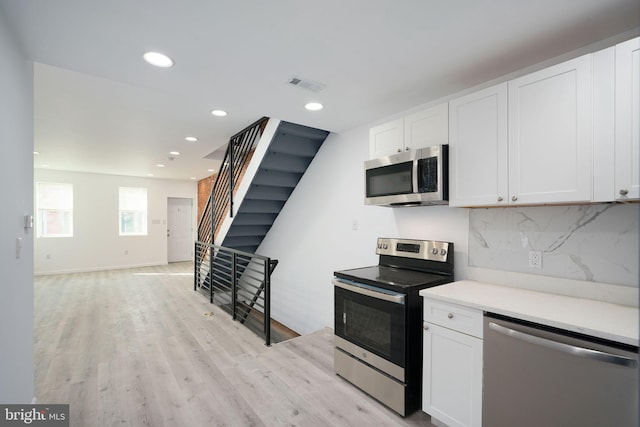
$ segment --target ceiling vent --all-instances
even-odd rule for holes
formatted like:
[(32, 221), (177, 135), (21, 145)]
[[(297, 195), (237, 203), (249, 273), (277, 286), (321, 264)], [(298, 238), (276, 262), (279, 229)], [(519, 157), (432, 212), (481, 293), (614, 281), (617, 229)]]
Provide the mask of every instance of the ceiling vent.
[(287, 82), (288, 84), (316, 93), (320, 92), (326, 88), (326, 84), (320, 83), (312, 80), (294, 76), (290, 78)]

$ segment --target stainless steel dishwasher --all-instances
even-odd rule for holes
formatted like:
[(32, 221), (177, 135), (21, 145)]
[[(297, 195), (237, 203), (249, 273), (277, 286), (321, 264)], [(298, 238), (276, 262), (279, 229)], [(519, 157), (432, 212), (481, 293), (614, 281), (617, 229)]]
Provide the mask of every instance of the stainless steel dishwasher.
[(483, 412), (483, 427), (570, 427), (605, 426), (638, 427), (638, 348), (601, 341), (511, 319), (487, 314), (484, 319)]

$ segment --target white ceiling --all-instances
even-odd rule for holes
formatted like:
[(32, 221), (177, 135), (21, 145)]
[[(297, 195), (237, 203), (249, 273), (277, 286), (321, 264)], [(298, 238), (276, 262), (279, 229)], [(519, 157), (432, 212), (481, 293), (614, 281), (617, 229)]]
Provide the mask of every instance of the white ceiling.
[[(638, 27), (640, 20), (639, 0), (332, 0), (311, 2), (307, 0), (0, 0), (0, 12), (17, 33), (28, 57), (34, 61), (35, 149), (41, 152), (34, 160), (36, 166), (54, 169), (179, 179), (204, 178), (217, 163), (203, 158), (226, 143), (233, 134), (265, 115), (338, 133), (388, 116)], [(164, 52), (176, 61), (171, 69), (152, 68), (142, 60), (142, 53), (151, 50)], [(325, 89), (316, 94), (286, 83), (294, 75), (326, 84)], [(320, 112), (307, 112), (302, 106), (313, 99), (326, 105)], [(230, 112), (226, 118), (216, 118), (208, 112), (216, 107)], [(199, 137), (197, 144), (183, 141), (188, 134)], [(182, 152), (172, 161), (168, 159), (170, 150)]]

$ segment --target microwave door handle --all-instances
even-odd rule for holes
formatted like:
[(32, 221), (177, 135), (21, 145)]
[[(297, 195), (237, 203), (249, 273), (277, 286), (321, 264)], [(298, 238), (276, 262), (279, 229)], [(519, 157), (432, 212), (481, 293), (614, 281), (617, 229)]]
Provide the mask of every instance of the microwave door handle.
[(418, 173), (419, 169), (418, 167), (419, 159), (417, 158), (413, 160), (412, 173), (412, 191), (413, 193), (417, 193), (419, 192), (418, 181)]

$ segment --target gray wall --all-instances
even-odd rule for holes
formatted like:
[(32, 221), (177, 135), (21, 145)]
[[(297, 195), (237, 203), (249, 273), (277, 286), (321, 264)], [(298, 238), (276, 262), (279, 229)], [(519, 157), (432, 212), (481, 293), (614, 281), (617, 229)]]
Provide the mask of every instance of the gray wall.
[[(33, 318), (33, 231), (24, 229), (24, 215), (33, 213), (33, 117), (32, 90), (33, 64), (26, 60), (0, 10), (0, 146), (2, 150), (0, 157), (0, 197), (3, 207), (0, 211), (0, 393), (0, 403), (30, 403), (34, 395)], [(22, 238), (23, 247), (21, 257), (16, 259), (16, 238)]]

